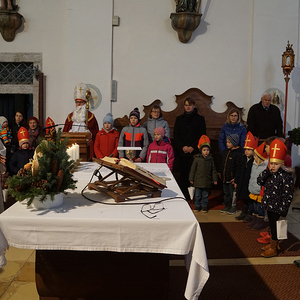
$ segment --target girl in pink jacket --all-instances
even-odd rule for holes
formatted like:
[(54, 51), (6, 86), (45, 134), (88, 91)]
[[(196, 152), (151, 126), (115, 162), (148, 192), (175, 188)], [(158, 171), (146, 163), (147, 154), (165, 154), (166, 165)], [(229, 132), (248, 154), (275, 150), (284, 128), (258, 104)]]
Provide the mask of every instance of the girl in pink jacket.
[(147, 162), (150, 163), (167, 163), (168, 167), (172, 171), (174, 160), (174, 152), (169, 139), (164, 139), (165, 133), (165, 132), (164, 128), (160, 127), (159, 127), (154, 130), (154, 135), (155, 141), (152, 142), (148, 148), (147, 155)]

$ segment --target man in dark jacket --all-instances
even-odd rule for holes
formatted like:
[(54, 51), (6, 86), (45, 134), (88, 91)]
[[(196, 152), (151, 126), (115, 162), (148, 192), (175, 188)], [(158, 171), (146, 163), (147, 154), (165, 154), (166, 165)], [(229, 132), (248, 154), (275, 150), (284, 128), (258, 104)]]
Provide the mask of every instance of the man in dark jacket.
[(247, 130), (253, 133), (252, 134), (260, 139), (265, 139), (272, 136), (276, 136), (283, 137), (283, 124), (281, 116), (280, 111), (277, 106), (271, 104), (271, 96), (269, 93), (265, 93), (262, 97), (260, 102), (252, 106), (249, 111), (247, 121), (248, 126)]
[(184, 114), (177, 117), (175, 122), (174, 129), (174, 140), (176, 149), (175, 155), (179, 161), (180, 180), (179, 185), (183, 193), (187, 200), (191, 200), (188, 192), (189, 180), (189, 173), (193, 160), (193, 156), (198, 152), (197, 149), (198, 142), (201, 136), (206, 133), (206, 125), (204, 117), (198, 114), (198, 111), (195, 106), (195, 100), (191, 98), (187, 98), (184, 102)]

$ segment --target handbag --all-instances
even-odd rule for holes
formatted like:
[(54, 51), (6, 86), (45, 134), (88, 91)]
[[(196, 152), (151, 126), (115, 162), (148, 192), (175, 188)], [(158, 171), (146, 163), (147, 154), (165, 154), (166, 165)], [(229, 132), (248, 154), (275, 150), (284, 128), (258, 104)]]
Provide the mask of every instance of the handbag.
[(277, 235), (277, 239), (280, 240), (287, 239), (287, 220), (285, 219), (281, 220), (278, 220), (276, 223)]
[(188, 190), (190, 197), (190, 199), (193, 200), (195, 192), (195, 187), (194, 186), (190, 186), (189, 188), (188, 186)]

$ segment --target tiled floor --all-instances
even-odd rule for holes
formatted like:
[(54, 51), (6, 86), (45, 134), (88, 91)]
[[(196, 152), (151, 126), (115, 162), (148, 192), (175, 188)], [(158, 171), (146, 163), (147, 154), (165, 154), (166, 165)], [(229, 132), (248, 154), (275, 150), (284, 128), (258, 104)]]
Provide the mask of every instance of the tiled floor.
[[(39, 298), (35, 284), (35, 251), (31, 250), (18, 249), (12, 247), (6, 252), (7, 264), (3, 269), (0, 269), (0, 300), (38, 300)], [(268, 259), (260, 258), (223, 259), (213, 259), (208, 261), (210, 265), (228, 265), (271, 264), (292, 264), (294, 260), (299, 260), (300, 257), (274, 257)], [(237, 214), (233, 215), (221, 214), (219, 210), (211, 210), (205, 214), (201, 212), (195, 215), (199, 222), (236, 222), (235, 217)], [(288, 216), (288, 230), (300, 239), (300, 210), (294, 210), (290, 209)], [(183, 265), (184, 261), (174, 260), (176, 261), (171, 261), (170, 266), (174, 266)]]

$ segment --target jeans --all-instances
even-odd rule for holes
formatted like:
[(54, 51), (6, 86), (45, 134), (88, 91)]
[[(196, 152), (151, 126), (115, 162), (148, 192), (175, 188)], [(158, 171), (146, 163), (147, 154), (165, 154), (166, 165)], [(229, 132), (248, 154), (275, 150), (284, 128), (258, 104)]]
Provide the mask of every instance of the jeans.
[(265, 215), (265, 211), (261, 203), (260, 202), (256, 202), (255, 200), (254, 205), (254, 209), (253, 214), (257, 215), (259, 217), (263, 217), (263, 219)]
[(233, 195), (234, 189), (234, 185), (230, 183), (223, 183), (223, 184), (224, 201), (225, 207), (231, 207)]
[(200, 210), (202, 206), (203, 207), (207, 208), (208, 204), (208, 198), (210, 191), (210, 189), (204, 188), (195, 188), (195, 210)]

